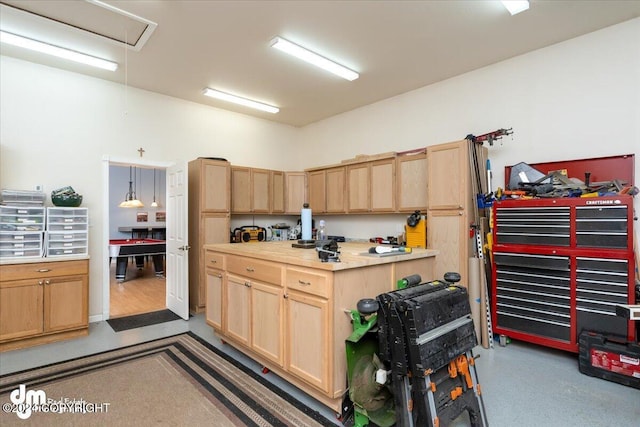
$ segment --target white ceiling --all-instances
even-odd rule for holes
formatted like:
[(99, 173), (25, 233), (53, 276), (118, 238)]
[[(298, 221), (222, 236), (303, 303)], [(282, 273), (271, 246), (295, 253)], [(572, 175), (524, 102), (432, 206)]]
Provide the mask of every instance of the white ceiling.
[[(137, 30), (128, 23), (109, 23), (103, 9), (81, 0), (0, 0), (0, 29), (88, 53), (121, 64), (115, 73), (26, 52), (3, 44), (0, 48), (2, 54), (105, 79), (154, 92), (296, 126), (301, 126), (547, 46), (640, 16), (640, 1), (571, 1), (532, 0), (528, 11), (512, 16), (496, 1), (473, 0), (435, 1), (185, 1), (152, 0), (104, 1), (109, 4), (158, 24), (145, 45), (139, 50), (125, 48), (124, 44), (16, 9), (10, 5), (37, 10), (48, 15), (56, 11), (74, 22), (107, 23), (126, 40)], [(350, 82), (316, 69), (269, 47), (270, 40), (277, 35), (306, 46), (359, 72), (361, 78)], [(201, 92), (206, 86), (272, 104), (281, 108), (278, 114), (259, 112), (204, 97)], [(595, 62), (599, 53), (593, 52)]]

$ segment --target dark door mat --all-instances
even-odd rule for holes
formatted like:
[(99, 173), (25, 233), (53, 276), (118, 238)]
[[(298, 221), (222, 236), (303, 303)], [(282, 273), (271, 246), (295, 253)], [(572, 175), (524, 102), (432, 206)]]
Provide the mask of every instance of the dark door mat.
[(115, 318), (107, 320), (107, 322), (115, 332), (119, 332), (127, 330), (162, 323), (180, 319), (182, 318), (166, 308), (165, 310), (163, 310), (137, 315)]

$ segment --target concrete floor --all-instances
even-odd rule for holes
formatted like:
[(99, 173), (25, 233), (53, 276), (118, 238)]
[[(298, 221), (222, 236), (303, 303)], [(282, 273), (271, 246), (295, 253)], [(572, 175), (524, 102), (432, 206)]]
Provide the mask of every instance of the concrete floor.
[[(496, 344), (494, 349), (486, 350), (478, 346), (474, 350), (477, 371), (482, 390), (488, 422), (492, 427), (554, 427), (579, 427), (640, 426), (640, 390), (581, 374), (578, 369), (578, 356), (574, 354), (520, 342), (513, 342), (502, 348)], [(188, 321), (181, 320), (115, 333), (106, 322), (91, 323), (89, 336), (72, 340), (19, 350), (0, 353), (0, 374), (10, 373), (176, 334), (191, 331), (244, 363), (256, 372), (261, 372), (261, 367), (227, 345), (223, 345), (205, 322), (203, 315), (196, 315)], [(266, 378), (329, 418), (335, 420), (335, 413), (281, 379), (271, 372)]]

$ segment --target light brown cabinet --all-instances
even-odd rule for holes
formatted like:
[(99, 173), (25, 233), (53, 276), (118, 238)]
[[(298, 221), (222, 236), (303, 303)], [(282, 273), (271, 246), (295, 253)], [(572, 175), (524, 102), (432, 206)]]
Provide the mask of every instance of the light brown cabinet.
[(396, 178), (397, 210), (400, 212), (413, 212), (417, 209), (425, 213), (428, 208), (428, 163), (426, 149), (417, 152), (408, 154), (400, 155), (396, 158)]
[[(461, 275), (461, 284), (467, 286), (469, 278), (468, 270), (469, 258), (473, 253), (476, 243), (475, 239), (469, 237), (470, 224), (475, 221), (473, 213), (476, 195), (472, 193), (469, 155), (470, 141), (464, 140), (452, 142), (427, 147), (428, 169), (428, 199), (427, 232), (427, 247), (439, 250), (440, 254), (436, 257), (435, 270), (436, 277), (442, 277), (446, 271), (458, 271)], [(486, 177), (485, 162), (480, 162), (481, 169), (480, 173), (481, 177)], [(482, 147), (482, 154), (486, 160), (487, 149)]]
[(88, 334), (88, 260), (67, 260), (3, 265), (0, 280), (0, 350), (10, 350)]
[(223, 304), (224, 298), (224, 293), (223, 283), (225, 264), (225, 256), (223, 255), (214, 253), (210, 251), (205, 251), (206, 292), (205, 301), (206, 301), (205, 314), (205, 319), (207, 323), (220, 333), (224, 328), (224, 322), (226, 306)]
[(271, 188), (270, 192), (271, 196), (271, 202), (270, 204), (271, 208), (270, 213), (285, 213), (285, 172), (272, 170), (270, 173), (270, 182)]
[(306, 187), (307, 180), (305, 172), (285, 172), (285, 191), (286, 195), (285, 200), (285, 213), (290, 214), (295, 214), (299, 215), (304, 204), (307, 200), (306, 195), (307, 194)]
[(206, 303), (206, 296), (207, 278), (204, 244), (230, 242), (230, 221), (229, 212), (231, 204), (230, 193), (230, 166), (228, 162), (223, 160), (197, 159), (188, 163), (189, 189), (189, 243), (191, 247), (189, 254), (189, 306), (191, 312), (198, 313), (204, 310)]
[(318, 170), (308, 171), (308, 183), (309, 203), (313, 212), (322, 213), (346, 213), (346, 200), (345, 196), (346, 184), (346, 168), (342, 166)]
[(227, 260), (226, 289), (226, 304), (227, 310), (225, 334), (231, 339), (245, 346), (276, 365), (282, 367), (284, 363), (283, 352), (283, 308), (282, 267), (277, 264), (254, 259), (228, 256)]
[(352, 164), (347, 166), (347, 185), (348, 203), (347, 210), (351, 213), (390, 212), (395, 211), (395, 162), (394, 158), (361, 163)]
[(269, 213), (271, 208), (270, 206), (271, 198), (271, 175), (270, 170), (237, 166), (231, 166), (231, 204), (233, 213)]

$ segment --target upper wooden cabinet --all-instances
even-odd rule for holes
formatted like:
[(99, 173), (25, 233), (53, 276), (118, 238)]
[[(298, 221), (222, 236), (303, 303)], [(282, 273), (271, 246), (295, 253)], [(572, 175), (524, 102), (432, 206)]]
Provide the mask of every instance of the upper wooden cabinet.
[(270, 213), (271, 189), (271, 175), (270, 170), (236, 166), (231, 166), (231, 209), (233, 213)]
[(342, 213), (346, 212), (345, 199), (346, 168), (343, 166), (329, 168), (311, 171), (308, 172), (308, 188), (310, 209), (315, 212), (320, 213)]
[(414, 212), (415, 210), (426, 211), (428, 208), (428, 163), (426, 149), (419, 152), (401, 155), (396, 158), (396, 178), (397, 210), (400, 212)]
[(429, 164), (428, 171), (428, 206), (430, 210), (465, 209), (468, 204), (469, 193), (468, 188), (469, 171), (470, 167), (468, 159), (468, 145), (467, 140), (463, 140), (427, 147), (427, 156)]
[(391, 212), (395, 211), (395, 161), (393, 157), (387, 159), (369, 162), (352, 164), (347, 166), (348, 204), (348, 212), (356, 213), (359, 212)]
[(197, 159), (189, 162), (189, 190), (191, 197), (197, 197), (199, 201), (198, 211), (211, 212), (224, 212), (226, 213), (230, 211), (230, 200), (229, 196), (230, 182), (229, 162), (223, 160)]
[(292, 214), (300, 214), (300, 211), (304, 204), (307, 200), (306, 195), (307, 194), (306, 187), (306, 174), (303, 172), (285, 172), (285, 213)]
[(270, 204), (272, 213), (285, 213), (285, 173), (281, 171), (270, 170), (271, 179), (270, 177), (271, 189), (271, 202)]

